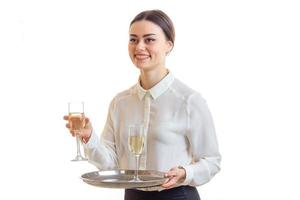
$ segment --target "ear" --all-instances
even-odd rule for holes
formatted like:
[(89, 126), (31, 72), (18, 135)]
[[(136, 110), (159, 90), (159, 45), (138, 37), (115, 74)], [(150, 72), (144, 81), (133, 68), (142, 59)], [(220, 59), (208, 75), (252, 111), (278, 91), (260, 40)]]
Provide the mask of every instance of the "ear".
[(166, 53), (169, 54), (172, 50), (174, 45), (173, 44), (170, 40), (166, 42), (168, 43), (167, 44)]

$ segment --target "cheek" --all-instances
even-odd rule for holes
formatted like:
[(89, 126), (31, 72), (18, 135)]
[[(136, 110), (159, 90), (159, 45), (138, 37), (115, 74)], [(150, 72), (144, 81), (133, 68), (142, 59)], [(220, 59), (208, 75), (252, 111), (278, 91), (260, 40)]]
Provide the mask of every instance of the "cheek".
[(157, 57), (159, 56), (157, 55), (161, 54), (159, 52), (161, 51), (157, 48), (153, 47), (149, 47), (148, 50), (148, 52), (152, 55), (150, 56)]
[(157, 45), (157, 46), (150, 47), (149, 50), (153, 56), (155, 56), (157, 58), (161, 58), (165, 57), (166, 53), (165, 46), (161, 45)]
[(160, 49), (161, 50), (153, 51), (153, 56), (157, 59), (163, 59), (165, 56), (165, 51), (163, 51)]
[(133, 47), (129, 45), (128, 48), (128, 52), (130, 57), (132, 57), (134, 53)]
[(132, 49), (131, 45), (128, 45), (128, 52), (131, 53)]

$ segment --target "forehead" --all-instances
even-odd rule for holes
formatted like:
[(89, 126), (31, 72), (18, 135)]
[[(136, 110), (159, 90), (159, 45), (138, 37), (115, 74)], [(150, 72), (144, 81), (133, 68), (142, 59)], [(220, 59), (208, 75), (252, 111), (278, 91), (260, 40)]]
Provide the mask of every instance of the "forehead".
[(159, 35), (163, 35), (163, 31), (162, 30), (159, 26), (154, 23), (150, 21), (144, 20), (140, 21), (138, 21), (133, 23), (130, 27), (129, 30), (129, 34), (133, 34), (138, 36), (142, 36), (146, 34), (152, 34)]

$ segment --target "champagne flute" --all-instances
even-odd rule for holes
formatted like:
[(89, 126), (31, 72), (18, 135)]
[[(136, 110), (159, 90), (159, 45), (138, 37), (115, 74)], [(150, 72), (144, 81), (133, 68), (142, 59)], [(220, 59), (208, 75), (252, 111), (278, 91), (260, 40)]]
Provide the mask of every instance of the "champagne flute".
[(141, 181), (138, 176), (138, 175), (140, 156), (143, 150), (144, 146), (145, 135), (144, 134), (144, 125), (131, 125), (127, 128), (129, 128), (128, 145), (129, 149), (134, 155), (136, 160), (135, 173), (134, 177), (132, 181), (139, 182), (137, 181)]
[(83, 161), (88, 160), (82, 156), (80, 150), (80, 138), (79, 134), (82, 129), (83, 129), (85, 125), (84, 106), (84, 102), (69, 102), (68, 105), (69, 118), (70, 130), (74, 131), (76, 137), (77, 147), (77, 154), (75, 158), (71, 161)]

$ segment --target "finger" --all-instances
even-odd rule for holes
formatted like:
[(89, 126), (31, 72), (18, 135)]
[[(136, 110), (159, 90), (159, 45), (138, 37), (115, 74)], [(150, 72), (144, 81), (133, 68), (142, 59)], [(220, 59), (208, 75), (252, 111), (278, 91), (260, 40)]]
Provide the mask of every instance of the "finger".
[(177, 175), (176, 171), (170, 171), (165, 173), (165, 177), (173, 177)]
[(85, 126), (86, 128), (90, 127), (90, 122), (89, 118), (85, 118)]
[(70, 128), (70, 124), (68, 123), (67, 122), (66, 126), (69, 130)]
[(86, 117), (85, 122), (85, 127), (83, 128), (87, 129), (91, 129), (92, 127), (92, 125), (88, 117), (87, 119)]
[(75, 132), (71, 130), (70, 132), (74, 138), (75, 135)]
[(166, 179), (163, 184), (164, 184), (168, 183), (171, 179), (172, 178), (166, 178)]
[(162, 185), (162, 187), (166, 188), (170, 188), (175, 186), (178, 180), (176, 179), (178, 178), (173, 177), (175, 178), (172, 178), (167, 182)]
[(168, 176), (173, 176), (177, 174), (178, 168), (179, 167), (172, 167), (169, 171), (164, 174)]
[(69, 120), (69, 116), (67, 115), (66, 115), (62, 118), (65, 120)]

